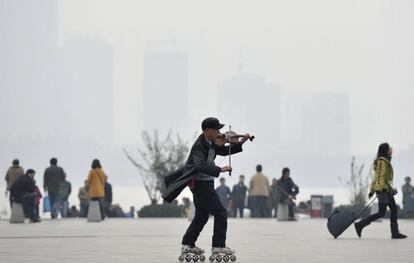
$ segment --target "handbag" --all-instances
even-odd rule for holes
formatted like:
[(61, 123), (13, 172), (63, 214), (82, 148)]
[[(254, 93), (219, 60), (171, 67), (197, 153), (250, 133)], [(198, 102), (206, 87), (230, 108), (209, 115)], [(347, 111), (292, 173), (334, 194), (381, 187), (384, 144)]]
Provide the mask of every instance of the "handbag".
[(43, 199), (43, 211), (44, 213), (52, 211), (51, 210), (51, 206), (49, 196), (45, 196)]

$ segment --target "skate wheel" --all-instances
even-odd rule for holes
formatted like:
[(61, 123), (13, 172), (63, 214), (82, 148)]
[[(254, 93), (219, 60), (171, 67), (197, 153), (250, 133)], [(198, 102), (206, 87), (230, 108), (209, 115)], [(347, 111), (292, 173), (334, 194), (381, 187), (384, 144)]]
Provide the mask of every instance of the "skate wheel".
[(192, 256), (188, 254), (185, 256), (185, 260), (188, 262), (191, 262), (192, 258)]
[(194, 262), (198, 262), (199, 258), (199, 256), (198, 255), (194, 255), (193, 258), (192, 258)]
[(214, 262), (215, 261), (215, 257), (214, 256), (210, 256), (209, 259), (210, 262)]
[(237, 257), (235, 255), (231, 255), (230, 258), (231, 261), (234, 262), (236, 261)]
[(180, 262), (183, 262), (185, 259), (183, 255), (180, 255), (178, 259)]
[(206, 258), (204, 255), (200, 255), (199, 257), (201, 262), (204, 262)]
[(231, 258), (227, 255), (226, 254), (223, 258), (224, 263), (225, 262), (228, 262), (230, 259)]
[(216, 256), (216, 261), (219, 262), (223, 261), (222, 260), (222, 257), (219, 255)]

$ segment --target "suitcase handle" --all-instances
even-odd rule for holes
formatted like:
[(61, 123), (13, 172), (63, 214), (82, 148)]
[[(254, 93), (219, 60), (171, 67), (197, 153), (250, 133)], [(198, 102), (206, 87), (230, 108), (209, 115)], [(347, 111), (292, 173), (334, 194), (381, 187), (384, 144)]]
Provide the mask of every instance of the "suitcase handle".
[(372, 199), (372, 201), (362, 210), (361, 211), (358, 215), (357, 217), (356, 215), (356, 218), (360, 218), (360, 217), (372, 204), (377, 198), (377, 197), (376, 195), (374, 199)]
[[(355, 213), (352, 213), (356, 219), (361, 217), (360, 216), (372, 205), (372, 204), (377, 198), (377, 196), (374, 196), (376, 197), (372, 200), (370, 202), (364, 209), (360, 211), (360, 213), (356, 216), (355, 217)], [(339, 212), (341, 212), (337, 209), (335, 209), (331, 215), (327, 218), (328, 220), (329, 222), (333, 216)]]

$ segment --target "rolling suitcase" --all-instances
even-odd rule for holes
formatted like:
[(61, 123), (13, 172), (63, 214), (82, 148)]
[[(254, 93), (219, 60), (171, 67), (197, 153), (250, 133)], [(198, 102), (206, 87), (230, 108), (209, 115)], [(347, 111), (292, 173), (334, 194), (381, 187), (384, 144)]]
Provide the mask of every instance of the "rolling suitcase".
[(345, 212), (347, 211), (341, 211), (336, 209), (328, 218), (328, 220), (327, 224), (328, 230), (333, 237), (336, 238), (339, 236), (351, 225), (369, 208), (376, 199), (375, 197), (358, 215), (355, 215), (355, 213)]

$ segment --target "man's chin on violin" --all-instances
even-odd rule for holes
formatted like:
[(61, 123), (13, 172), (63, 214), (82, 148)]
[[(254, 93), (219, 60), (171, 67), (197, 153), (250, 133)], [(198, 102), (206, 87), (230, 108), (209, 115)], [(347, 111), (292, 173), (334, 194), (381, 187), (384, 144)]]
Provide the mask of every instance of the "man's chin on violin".
[[(223, 146), (230, 141), (230, 143), (232, 146), (244, 144), (246, 141), (252, 138), (250, 134), (246, 133), (246, 134), (242, 136), (238, 135), (233, 136), (229, 139), (226, 138), (226, 135), (221, 133), (220, 129), (226, 125), (220, 123), (216, 118), (211, 117), (204, 120), (202, 124), (203, 134), (204, 138), (210, 143), (212, 143), (218, 146)], [(232, 167), (230, 166), (221, 166), (221, 172), (232, 172)]]

